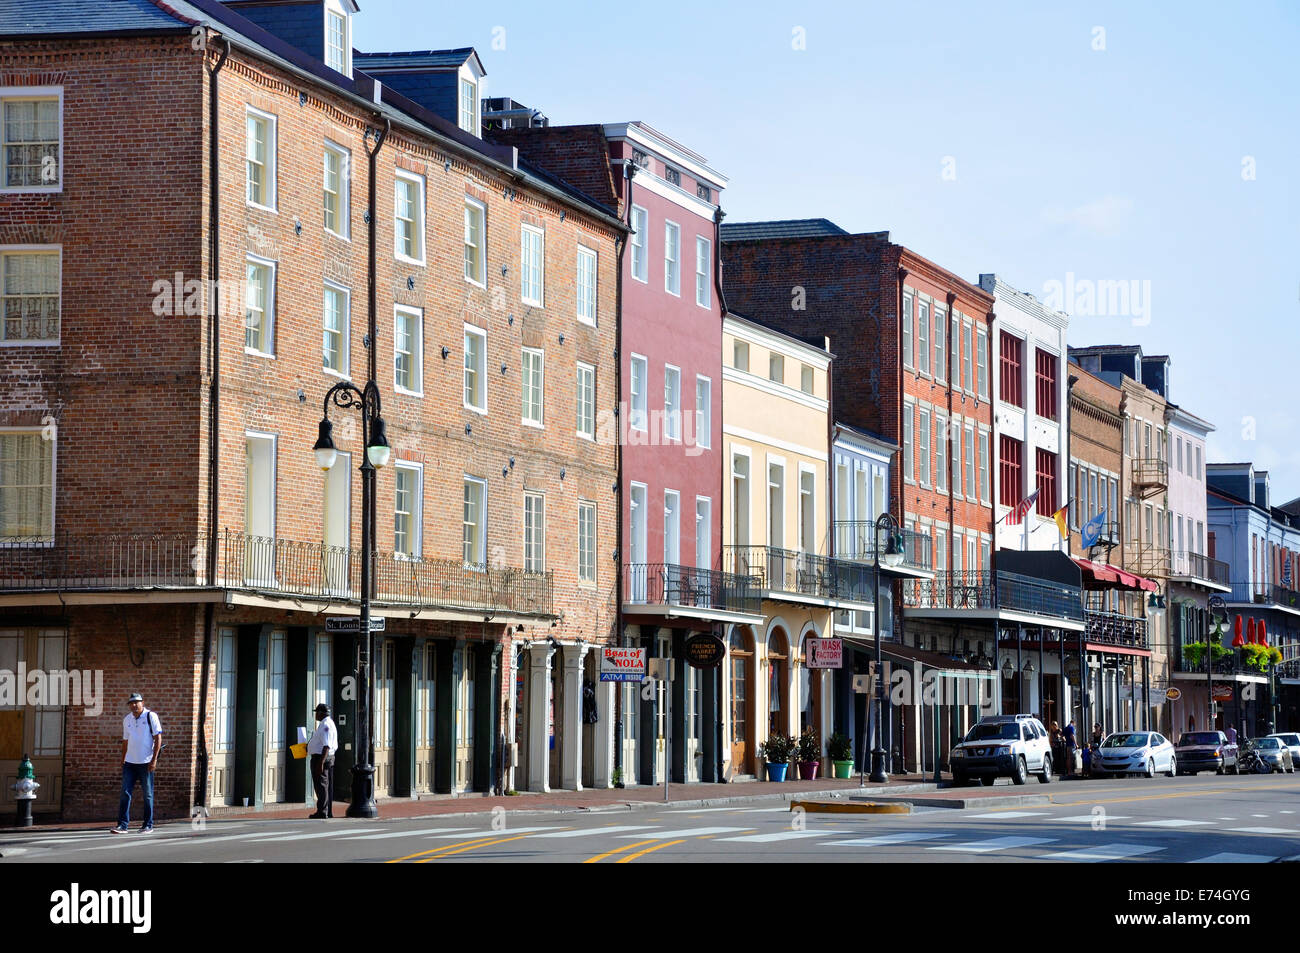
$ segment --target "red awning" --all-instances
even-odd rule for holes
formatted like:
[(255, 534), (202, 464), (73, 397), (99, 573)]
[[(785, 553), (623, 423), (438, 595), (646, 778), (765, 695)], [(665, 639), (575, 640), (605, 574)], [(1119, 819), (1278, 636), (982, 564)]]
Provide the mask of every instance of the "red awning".
[(1114, 568), (1102, 563), (1096, 563), (1085, 559), (1072, 557), (1074, 561), (1081, 569), (1084, 575), (1085, 587), (1096, 588), (1096, 586), (1089, 586), (1088, 583), (1114, 583), (1118, 581), (1118, 577)]
[(1159, 592), (1159, 585), (1153, 581), (1105, 563), (1099, 563), (1076, 557), (1071, 557), (1083, 572), (1085, 589), (1126, 589)]

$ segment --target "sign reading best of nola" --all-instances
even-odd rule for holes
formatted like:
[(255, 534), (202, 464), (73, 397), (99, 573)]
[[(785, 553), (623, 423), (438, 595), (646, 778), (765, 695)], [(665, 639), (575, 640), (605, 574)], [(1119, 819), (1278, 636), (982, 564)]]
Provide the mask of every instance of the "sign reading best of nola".
[(646, 672), (646, 648), (637, 648), (605, 647), (602, 651), (600, 663), (600, 681), (605, 682), (631, 681), (639, 682), (644, 679)]

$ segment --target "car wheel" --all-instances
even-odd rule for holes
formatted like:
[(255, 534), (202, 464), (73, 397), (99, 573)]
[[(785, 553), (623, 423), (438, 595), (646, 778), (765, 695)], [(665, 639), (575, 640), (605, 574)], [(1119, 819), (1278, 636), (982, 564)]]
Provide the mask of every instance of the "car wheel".
[(986, 786), (993, 786), (996, 782), (996, 776), (984, 776), (980, 778), (981, 785)]
[(1154, 778), (1156, 775), (1155, 763), (1154, 758), (1149, 758), (1147, 763), (1146, 772), (1146, 777), (1150, 778)]
[(1222, 767), (1218, 767), (1220, 768), (1216, 768), (1216, 775), (1222, 775), (1225, 773), (1225, 769)]
[(1013, 776), (1013, 782), (1017, 785), (1024, 785), (1027, 781), (1028, 772), (1025, 758), (1021, 756), (1017, 758)]
[(1052, 767), (1052, 762), (1050, 756), (1045, 755), (1043, 759), (1043, 767), (1039, 777), (1039, 782), (1045, 784), (1049, 783), (1053, 780)]
[(1171, 778), (1176, 776), (1177, 770), (1176, 760), (1171, 756), (1168, 766), (1168, 770), (1165, 772), (1166, 776)]

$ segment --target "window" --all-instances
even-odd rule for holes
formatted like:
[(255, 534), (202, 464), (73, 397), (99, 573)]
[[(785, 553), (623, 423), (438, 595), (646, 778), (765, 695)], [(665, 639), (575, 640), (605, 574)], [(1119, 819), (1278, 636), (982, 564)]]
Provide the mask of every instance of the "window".
[(920, 482), (922, 486), (929, 487), (931, 471), (930, 432), (930, 411), (921, 408), (920, 413), (919, 447), (920, 455)]
[(903, 448), (904, 477), (907, 482), (913, 482), (914, 463), (913, 420), (915, 411), (913, 406), (905, 404), (903, 416), (904, 423)]
[(577, 372), (575, 398), (576, 404), (576, 432), (578, 436), (593, 440), (595, 436), (595, 415), (596, 367), (579, 362), (577, 366)]
[(695, 532), (696, 568), (707, 569), (712, 568), (711, 545), (711, 499), (704, 497), (696, 497)]
[(323, 369), (343, 377), (349, 375), (350, 303), (350, 293), (345, 287), (325, 282), (323, 297)]
[(597, 253), (583, 247), (579, 246), (577, 253), (576, 284), (577, 304), (577, 320), (595, 327), (597, 321), (596, 287), (597, 277)]
[(57, 246), (53, 248), (12, 249), (0, 251), (0, 314), (4, 318), (0, 324), (0, 343), (59, 343), (61, 328), (61, 251)]
[(988, 359), (988, 335), (981, 326), (976, 332), (977, 374), (977, 393), (980, 399), (988, 400), (988, 373), (987, 369)]
[(913, 296), (905, 294), (903, 300), (902, 330), (903, 352), (903, 363), (905, 367), (913, 367), (912, 340), (913, 308)]
[(634, 355), (631, 359), (631, 401), (629, 427), (634, 430), (643, 431), (648, 430), (647, 413), (647, 363), (646, 358)]
[(954, 496), (960, 496), (962, 481), (962, 452), (961, 445), (962, 427), (959, 421), (954, 421), (950, 430), (951, 448), (951, 479)]
[(463, 525), (463, 560), (467, 566), (482, 569), (486, 563), (486, 481), (474, 478), (466, 477), (464, 481)]
[(968, 425), (965, 429), (965, 443), (964, 447), (965, 459), (965, 489), (967, 498), (973, 500), (977, 498), (977, 486), (975, 476), (975, 432), (973, 427)]
[(323, 153), (323, 223), (326, 230), (347, 239), (350, 234), (350, 204), (349, 191), (350, 151), (327, 141)]
[(918, 306), (916, 325), (916, 350), (917, 368), (924, 374), (928, 374), (930, 370), (929, 336), (930, 308), (929, 303), (925, 301), (919, 301)]
[(478, 201), (466, 198), (464, 210), (464, 276), (466, 280), (480, 286), (485, 286), (485, 261), (486, 257), (485, 236), (485, 206)]
[(1198, 480), (1203, 479), (1202, 468), (1202, 451), (1200, 446), (1195, 447), (1195, 476)]
[(948, 451), (947, 444), (947, 420), (935, 414), (934, 421), (934, 441), (935, 463), (934, 474), (936, 491), (945, 493), (947, 481)]
[(274, 333), (275, 263), (249, 256), (246, 266), (245, 305), (246, 351), (265, 356), (274, 356)]
[(395, 360), (395, 386), (398, 391), (418, 395), (422, 393), (422, 309), (395, 306), (394, 356)]
[(934, 356), (934, 376), (936, 381), (943, 382), (947, 381), (945, 337), (945, 331), (947, 316), (941, 309), (935, 308), (934, 313), (933, 334)]
[(339, 73), (350, 75), (348, 67), (351, 46), (348, 40), (348, 22), (345, 16), (332, 10), (326, 10), (326, 65)]
[(524, 225), (521, 228), (521, 296), (524, 302), (540, 307), (544, 306), (543, 268), (544, 256), (544, 232), (540, 229)]
[(0, 182), (0, 189), (20, 191), (58, 191), (62, 188), (61, 93), (60, 88), (14, 87), (0, 95), (0, 166), (4, 170)]
[(1023, 443), (1005, 435), (1000, 435), (1000, 459), (1001, 505), (1013, 508), (1024, 498), (1024, 490), (1022, 469), (1023, 461)]
[(697, 237), (696, 243), (695, 292), (697, 305), (706, 308), (711, 308), (711, 241), (702, 237)]
[(814, 471), (805, 468), (801, 465), (799, 469), (799, 500), (797, 541), (800, 551), (807, 554), (815, 554), (817, 549), (816, 536), (816, 475)]
[(1184, 470), (1183, 463), (1183, 442), (1181, 436), (1175, 435), (1175, 453), (1173, 461), (1174, 469), (1181, 473)]
[(1053, 516), (1057, 509), (1057, 455), (1041, 448), (1036, 448), (1036, 472), (1039, 495), (1036, 501), (1037, 512), (1040, 516), (1049, 517)]
[(1080, 529), (1081, 515), (1086, 523), (1086, 517), (1081, 506), (1079, 496), (1079, 488), (1080, 472), (1077, 464), (1071, 463), (1069, 469), (1067, 492), (1069, 496), (1069, 526), (1073, 529)]
[(633, 205), (631, 220), (632, 233), (631, 240), (631, 271), (634, 278), (643, 282), (648, 281), (648, 257), (647, 252), (648, 212), (643, 208)]
[(425, 179), (421, 176), (398, 169), (395, 181), (395, 253), (397, 258), (424, 265), (424, 246), (423, 242), (424, 220), (424, 197)]
[(711, 448), (711, 379), (697, 374), (696, 383), (696, 416), (695, 445), (701, 448), (707, 449)]
[[(1103, 503), (1099, 498), (1098, 491), (1098, 474), (1094, 472), (1088, 472), (1087, 494), (1085, 511), (1088, 519), (1092, 519), (1104, 508)], [(1104, 477), (1101, 486), (1104, 493)]]
[(458, 124), (461, 129), (475, 135), (480, 134), (477, 122), (477, 90), (476, 83), (471, 80), (461, 77), (459, 87), (460, 92), (459, 99)]
[(979, 493), (981, 502), (986, 505), (990, 502), (989, 468), (989, 433), (981, 431), (979, 435)]
[(680, 565), (680, 493), (675, 490), (665, 490), (664, 499), (664, 563), (673, 566)]
[(665, 225), (665, 290), (674, 295), (680, 295), (680, 226), (668, 221)]
[(974, 383), (972, 375), (972, 327), (969, 323), (963, 325), (963, 333), (961, 354), (962, 364), (962, 378), (961, 387), (968, 392), (974, 392)]
[(664, 411), (664, 423), (663, 434), (666, 439), (681, 439), (681, 403), (680, 370), (670, 365), (665, 365)]
[(540, 427), (543, 425), (544, 352), (540, 349), (524, 348), (522, 352), (522, 423)]
[(584, 501), (579, 503), (578, 514), (578, 576), (580, 585), (595, 586), (597, 582), (596, 569), (596, 504)]
[(524, 497), (524, 572), (541, 573), (545, 568), (545, 555), (544, 498), (542, 494), (525, 492)]
[(422, 507), (422, 468), (418, 465), (398, 463), (395, 468), (394, 523), (394, 550), (396, 554), (418, 559), (421, 553)]
[(749, 347), (748, 343), (738, 340), (733, 340), (733, 366), (738, 370), (748, 372), (749, 368)]
[(732, 472), (733, 544), (737, 546), (748, 546), (750, 541), (750, 493), (749, 489), (750, 459), (747, 453), (742, 454), (733, 450), (732, 459)]
[(485, 413), (486, 409), (486, 331), (470, 325), (464, 325), (464, 384), (463, 403), (466, 408)]
[(247, 172), (246, 199), (249, 204), (273, 210), (276, 206), (276, 118), (269, 114), (254, 110), (250, 107), (246, 114), (246, 166)]
[(664, 177), (667, 182), (676, 186), (680, 187), (681, 183), (681, 176), (679, 171), (665, 165), (664, 172)]
[(784, 384), (784, 360), (782, 355), (771, 353), (769, 356), (769, 379), (774, 382)]
[(1057, 357), (1040, 349), (1036, 349), (1036, 402), (1035, 411), (1037, 415), (1049, 420), (1058, 420), (1057, 372)]
[(1004, 402), (1020, 408), (1024, 408), (1024, 401), (1021, 374), (1021, 368), (1023, 348), (1023, 341), (1003, 331), (1000, 336), (1001, 348), (1001, 358), (1000, 399)]
[(0, 431), (0, 541), (7, 543), (53, 543), (55, 440), (44, 438), (42, 431), (12, 431)]
[(814, 372), (812, 366), (806, 365), (801, 365), (800, 376), (800, 388), (802, 392), (811, 395), (814, 393)]

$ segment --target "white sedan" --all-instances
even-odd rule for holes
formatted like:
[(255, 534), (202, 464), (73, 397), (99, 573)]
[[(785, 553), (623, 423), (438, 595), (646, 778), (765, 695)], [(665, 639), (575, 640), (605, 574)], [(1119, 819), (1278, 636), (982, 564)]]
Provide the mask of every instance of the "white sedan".
[[(1171, 777), (1176, 773), (1176, 756), (1173, 744), (1158, 733), (1146, 731), (1114, 733), (1107, 737), (1100, 747), (1100, 763), (1101, 773), (1110, 774), (1142, 773), (1151, 778), (1162, 772)], [(1094, 771), (1099, 767), (1094, 763)]]

